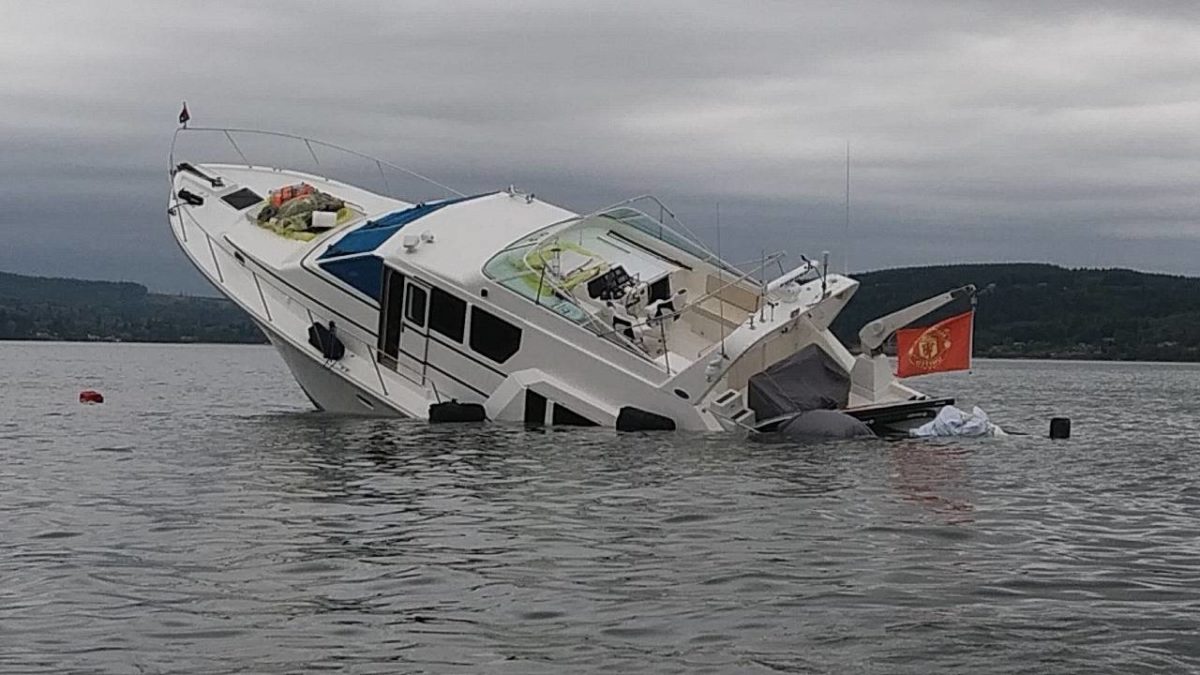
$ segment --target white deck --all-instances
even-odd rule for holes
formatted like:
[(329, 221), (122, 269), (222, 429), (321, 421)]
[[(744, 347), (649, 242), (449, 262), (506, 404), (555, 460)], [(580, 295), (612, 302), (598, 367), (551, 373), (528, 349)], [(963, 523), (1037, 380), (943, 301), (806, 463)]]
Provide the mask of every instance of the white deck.
[[(184, 172), (179, 173), (176, 182), (207, 198), (205, 205), (187, 209), (198, 219), (203, 218), (207, 232), (215, 238), (229, 240), (258, 260), (277, 269), (295, 267), (308, 252), (320, 249), (364, 220), (411, 206), (406, 202), (386, 197), (327, 178), (307, 173), (270, 168), (219, 164), (206, 164), (196, 167), (211, 175), (220, 175), (226, 186), (216, 189), (195, 175)], [(256, 224), (247, 215), (255, 215), (258, 205), (239, 212), (219, 201), (220, 197), (244, 188), (250, 188), (265, 200), (273, 190), (301, 182), (307, 183), (322, 191), (342, 199), (364, 214), (364, 218), (344, 224), (309, 241), (287, 238)]]

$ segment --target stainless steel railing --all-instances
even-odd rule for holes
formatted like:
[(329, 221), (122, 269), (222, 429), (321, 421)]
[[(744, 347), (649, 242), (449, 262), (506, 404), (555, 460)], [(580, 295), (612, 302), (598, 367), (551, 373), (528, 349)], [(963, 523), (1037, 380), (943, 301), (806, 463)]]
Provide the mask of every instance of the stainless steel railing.
[(169, 171), (173, 174), (177, 166), (176, 151), (181, 135), (207, 135), (223, 138), (242, 162), (248, 166), (255, 165), (237, 140), (251, 137), (277, 139), (301, 143), (317, 168), (325, 168), (331, 165), (322, 163), (318, 150), (331, 151), (362, 160), (376, 168), (384, 184), (385, 193), (391, 194), (391, 187), (387, 175), (387, 169), (431, 186), (454, 196), (467, 196), (465, 193), (418, 172), (360, 151), (340, 145), (292, 133), (243, 128), (180, 126), (173, 135), (169, 155)]

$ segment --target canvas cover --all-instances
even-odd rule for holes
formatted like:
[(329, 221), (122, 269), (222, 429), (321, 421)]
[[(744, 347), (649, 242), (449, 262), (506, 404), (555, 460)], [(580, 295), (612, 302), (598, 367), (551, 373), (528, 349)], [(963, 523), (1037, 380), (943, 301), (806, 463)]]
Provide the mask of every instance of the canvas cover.
[(1007, 435), (999, 426), (991, 422), (986, 413), (977, 406), (969, 413), (951, 405), (947, 405), (941, 409), (935, 419), (915, 429), (909, 431), (909, 436), (920, 437), (937, 437), (958, 436), (963, 437), (1002, 436)]
[(843, 439), (867, 437), (874, 437), (874, 433), (866, 423), (844, 412), (833, 410), (816, 409), (803, 412), (792, 419), (787, 421), (778, 430), (791, 438), (801, 439), (805, 438), (820, 439)]
[(847, 406), (850, 384), (850, 378), (830, 356), (816, 345), (810, 345), (750, 378), (748, 385), (748, 405), (756, 414), (758, 420), (763, 421), (791, 413), (822, 409), (838, 409)]

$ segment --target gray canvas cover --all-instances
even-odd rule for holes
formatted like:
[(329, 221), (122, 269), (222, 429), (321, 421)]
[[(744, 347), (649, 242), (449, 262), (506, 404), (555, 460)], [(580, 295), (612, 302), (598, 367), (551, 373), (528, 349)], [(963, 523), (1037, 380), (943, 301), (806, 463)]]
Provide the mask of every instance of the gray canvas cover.
[(842, 411), (817, 409), (803, 412), (794, 418), (785, 422), (778, 431), (791, 438), (836, 439), (844, 439), (875, 436), (874, 433), (866, 423)]
[(786, 414), (810, 410), (843, 408), (847, 405), (850, 383), (849, 377), (830, 356), (816, 345), (811, 345), (782, 360), (750, 378), (748, 385), (748, 405), (756, 414), (758, 420), (763, 421)]

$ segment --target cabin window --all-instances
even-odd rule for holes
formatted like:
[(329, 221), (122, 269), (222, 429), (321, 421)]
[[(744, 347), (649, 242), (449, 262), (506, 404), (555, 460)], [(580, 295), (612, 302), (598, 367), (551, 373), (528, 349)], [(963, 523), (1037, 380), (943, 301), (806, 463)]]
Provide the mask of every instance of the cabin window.
[(372, 255), (361, 255), (334, 259), (320, 262), (320, 267), (338, 279), (374, 300), (379, 301), (382, 295), (382, 288), (383, 264), (380, 257)]
[(431, 300), (429, 320), (429, 328), (457, 342), (462, 343), (464, 337), (466, 313), (466, 302), (434, 286), (431, 290)]
[(498, 363), (504, 363), (516, 353), (520, 347), (522, 332), (520, 328), (476, 306), (472, 306), (471, 311), (470, 347), (474, 351)]
[(409, 284), (407, 291), (405, 310), (406, 317), (408, 321), (418, 327), (425, 327), (425, 322), (427, 299), (426, 290), (411, 284)]
[(525, 424), (533, 426), (544, 426), (547, 401), (545, 397), (531, 390), (527, 389), (525, 393), (524, 420)]
[(671, 297), (670, 277), (665, 275), (649, 285), (648, 294), (648, 302), (653, 302), (659, 300), (665, 300)]
[(398, 353), (401, 328), (402, 304), (405, 276), (389, 268), (385, 268), (384, 291), (378, 337), (378, 348), (381, 353), (380, 361), (389, 367), (395, 369)]
[(555, 425), (598, 426), (595, 422), (581, 415), (558, 403), (555, 403), (553, 408), (552, 417), (552, 423)]

